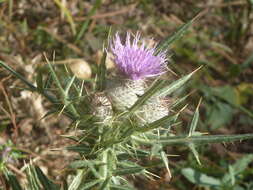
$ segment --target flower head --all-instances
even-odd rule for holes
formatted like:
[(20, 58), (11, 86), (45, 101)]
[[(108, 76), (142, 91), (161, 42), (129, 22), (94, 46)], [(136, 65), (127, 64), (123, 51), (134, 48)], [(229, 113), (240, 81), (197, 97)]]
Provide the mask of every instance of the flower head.
[(128, 78), (133, 80), (137, 80), (155, 76), (160, 75), (165, 72), (166, 64), (166, 52), (164, 51), (159, 53), (155, 56), (156, 47), (152, 48), (147, 47), (146, 43), (142, 40), (140, 40), (140, 35), (138, 32), (131, 41), (131, 36), (128, 31), (125, 42), (123, 44), (117, 32), (111, 44), (111, 50), (114, 55), (114, 61), (116, 65), (120, 72)]

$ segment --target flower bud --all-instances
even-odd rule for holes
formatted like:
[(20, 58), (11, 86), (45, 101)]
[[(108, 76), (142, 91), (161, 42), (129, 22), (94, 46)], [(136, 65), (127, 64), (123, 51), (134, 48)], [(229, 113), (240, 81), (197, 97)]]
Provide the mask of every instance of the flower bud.
[(143, 95), (145, 90), (145, 82), (142, 80), (137, 80), (119, 79), (115, 79), (107, 81), (106, 93), (108, 97), (111, 101), (114, 107), (119, 110), (126, 110), (126, 109), (131, 107), (137, 101), (139, 96)]
[(96, 93), (93, 98), (92, 103), (91, 102), (93, 109), (93, 114), (100, 120), (104, 122), (108, 121), (112, 116), (113, 114), (112, 107), (110, 102), (106, 96), (102, 93)]

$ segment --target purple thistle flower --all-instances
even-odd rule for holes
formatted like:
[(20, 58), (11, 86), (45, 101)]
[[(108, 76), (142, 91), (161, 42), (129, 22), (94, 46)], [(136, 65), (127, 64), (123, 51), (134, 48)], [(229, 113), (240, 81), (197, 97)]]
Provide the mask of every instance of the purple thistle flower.
[(114, 56), (114, 61), (116, 65), (120, 72), (128, 78), (134, 80), (143, 79), (149, 77), (157, 76), (163, 74), (166, 68), (166, 51), (161, 52), (155, 55), (156, 47), (152, 48), (147, 47), (147, 44), (142, 40), (140, 40), (140, 33), (136, 32), (138, 33), (133, 37), (132, 43), (131, 38), (129, 31), (126, 37), (125, 44), (122, 43), (118, 33), (117, 32), (115, 36), (111, 43), (111, 50)]

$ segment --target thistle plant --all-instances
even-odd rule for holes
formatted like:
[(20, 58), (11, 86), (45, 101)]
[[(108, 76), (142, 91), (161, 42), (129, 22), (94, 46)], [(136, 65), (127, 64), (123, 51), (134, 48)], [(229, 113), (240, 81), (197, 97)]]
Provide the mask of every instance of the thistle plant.
[[(115, 108), (119, 110), (126, 110), (133, 106), (138, 99), (138, 97), (142, 96), (148, 88), (146, 81), (147, 79), (152, 78), (158, 77), (166, 72), (167, 60), (166, 55), (166, 51), (162, 51), (156, 54), (156, 47), (151, 48), (147, 46), (144, 41), (140, 39), (140, 34), (138, 33), (134, 36), (131, 42), (131, 34), (127, 32), (125, 43), (123, 43), (119, 36), (119, 34), (117, 33), (111, 43), (111, 50), (114, 56), (114, 61), (118, 70), (118, 75), (109, 81), (106, 86), (106, 92), (107, 96), (111, 101)], [(137, 114), (141, 123), (150, 123), (168, 115), (168, 107), (165, 103), (165, 100), (158, 96), (154, 96), (148, 100), (136, 114)]]
[[(151, 179), (158, 177), (151, 172), (152, 165), (141, 160), (150, 160), (154, 159), (159, 160), (167, 170), (169, 178), (173, 176), (170, 169), (168, 156), (165, 147), (173, 145), (188, 146), (199, 163), (200, 162), (195, 145), (219, 142), (228, 142), (253, 138), (253, 134), (231, 135), (206, 135), (195, 131), (198, 123), (200, 102), (194, 112), (188, 134), (173, 134), (170, 129), (179, 120), (179, 116), (187, 106), (182, 105), (188, 95), (176, 98), (168, 105), (168, 98), (178, 89), (187, 83), (198, 69), (174, 81), (168, 81), (162, 78), (166, 75), (168, 62), (167, 48), (184, 33), (194, 20), (183, 25), (171, 36), (154, 46), (148, 46), (138, 33), (132, 35), (128, 32), (125, 38), (120, 37), (119, 33), (115, 34), (109, 44), (97, 69), (97, 80), (90, 84), (77, 78), (68, 71), (65, 76), (58, 73), (60, 69), (55, 69), (49, 60), (47, 66), (52, 79), (48, 86), (41, 73), (36, 77), (37, 85), (32, 84), (2, 61), (0, 65), (9, 71), (25, 83), (30, 90), (41, 94), (51, 102), (53, 107), (51, 113), (63, 114), (72, 119), (72, 129), (79, 132), (74, 136), (65, 135), (65, 137), (73, 140), (76, 144), (64, 148), (80, 154), (68, 167), (73, 171), (70, 175), (72, 180), (66, 180), (63, 186), (57, 185), (47, 178), (38, 167), (31, 165), (27, 167), (28, 186), (32, 189), (42, 189), (52, 190), (67, 189), (71, 190), (96, 189), (104, 190), (119, 189), (135, 189), (129, 177), (137, 175)], [(105, 63), (107, 52), (112, 52), (116, 68), (116, 75), (107, 77)], [(11, 185), (18, 183), (16, 177), (7, 172), (6, 179)], [(20, 189), (20, 185), (12, 185)], [(95, 86), (89, 89), (88, 86)]]

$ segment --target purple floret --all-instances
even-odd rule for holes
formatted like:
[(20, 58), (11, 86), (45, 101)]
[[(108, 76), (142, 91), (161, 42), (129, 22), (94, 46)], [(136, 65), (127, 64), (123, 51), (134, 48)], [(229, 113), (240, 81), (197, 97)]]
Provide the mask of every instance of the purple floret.
[(118, 33), (117, 32), (111, 44), (111, 50), (114, 56), (114, 61), (116, 65), (120, 72), (128, 78), (134, 80), (143, 79), (149, 77), (157, 76), (163, 74), (166, 69), (166, 52), (161, 52), (155, 55), (155, 48), (148, 48), (144, 41), (140, 39), (140, 34), (138, 33), (134, 36), (132, 41), (131, 38), (130, 33), (127, 33), (126, 39), (124, 44), (122, 43)]

